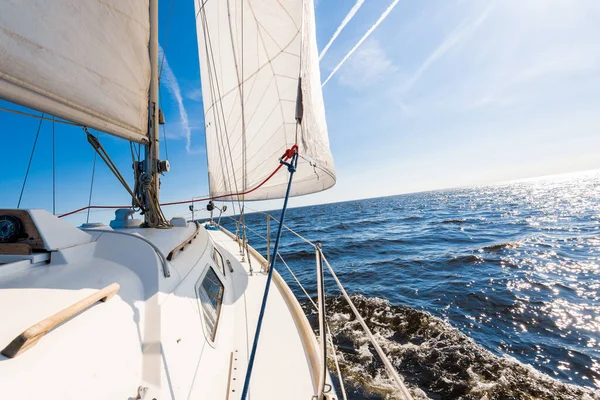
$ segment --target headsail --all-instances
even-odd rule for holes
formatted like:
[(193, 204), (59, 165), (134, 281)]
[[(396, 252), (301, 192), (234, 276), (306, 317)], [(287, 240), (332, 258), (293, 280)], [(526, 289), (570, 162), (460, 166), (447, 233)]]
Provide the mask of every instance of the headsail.
[(150, 61), (148, 52), (149, 34), (149, 0), (7, 0), (0, 3), (0, 98), (44, 112), (133, 141), (142, 142), (147, 141), (148, 111), (148, 92), (150, 80)]
[[(295, 196), (326, 190), (335, 184), (335, 173), (327, 132), (321, 88), (315, 26), (314, 5), (312, 0), (282, 0), (278, 1), (252, 0), (201, 1), (195, 0), (205, 120), (210, 192), (213, 197), (234, 193), (247, 193), (242, 197), (247, 200), (258, 200), (284, 197), (288, 175), (280, 172), (265, 182), (279, 164), (278, 158), (294, 145), (298, 144), (300, 157), (290, 195)], [(301, 125), (296, 124), (297, 108), (302, 111)], [(296, 107), (298, 98), (302, 107)]]

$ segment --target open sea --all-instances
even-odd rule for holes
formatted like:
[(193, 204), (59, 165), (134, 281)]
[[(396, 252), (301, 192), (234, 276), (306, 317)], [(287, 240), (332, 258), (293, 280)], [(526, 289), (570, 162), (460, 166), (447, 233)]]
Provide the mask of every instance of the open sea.
[[(417, 399), (600, 399), (600, 170), (487, 186), (427, 192), (290, 209), (284, 223), (310, 240), (322, 244), (324, 253), (394, 364)], [(392, 399), (397, 397), (383, 367), (326, 270), (327, 312), (349, 399)], [(280, 253), (312, 297), (316, 295), (315, 254), (311, 247), (292, 234), (284, 231)], [(255, 232), (248, 232), (251, 245), (264, 254), (266, 247), (258, 235), (265, 236), (265, 215), (254, 213), (246, 216), (246, 222)], [(279, 259), (276, 266), (300, 300), (307, 298)], [(312, 306), (308, 300), (302, 301), (309, 312)], [(272, 223), (273, 236), (277, 224)]]

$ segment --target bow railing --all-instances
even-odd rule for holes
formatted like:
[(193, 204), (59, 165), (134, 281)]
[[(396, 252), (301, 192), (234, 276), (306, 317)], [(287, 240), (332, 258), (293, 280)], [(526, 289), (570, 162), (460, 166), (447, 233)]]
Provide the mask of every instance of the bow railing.
[[(390, 378), (396, 387), (403, 400), (412, 400), (413, 398), (397, 371), (377, 341), (375, 337), (356, 307), (325, 256), (320, 242), (314, 243), (283, 223), (283, 229), (292, 234), (313, 248), (315, 252), (317, 291), (317, 302), (315, 302), (279, 251), (276, 255), (281, 261), (307, 298), (318, 314), (318, 325), (321, 365), (317, 400), (323, 399), (330, 390), (326, 382), (327, 370), (327, 341), (329, 345), (336, 370), (343, 399), (347, 400), (343, 378), (341, 372), (337, 355), (327, 320), (325, 305), (324, 267), (325, 265), (356, 318), (364, 330), (369, 340), (385, 367)], [(241, 227), (264, 241), (266, 245), (267, 264), (263, 265), (263, 271), (268, 272), (271, 254), (271, 220), (278, 224), (278, 220), (269, 213), (255, 210), (252, 211), (266, 216), (266, 236), (246, 225)], [(228, 217), (237, 224), (240, 224), (235, 218)]]

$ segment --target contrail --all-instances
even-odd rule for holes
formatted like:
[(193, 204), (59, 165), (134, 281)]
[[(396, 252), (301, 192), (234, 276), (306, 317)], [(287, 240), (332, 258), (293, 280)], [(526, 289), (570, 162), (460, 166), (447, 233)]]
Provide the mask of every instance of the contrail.
[(159, 46), (159, 57), (163, 60), (161, 81), (166, 87), (176, 102), (178, 107), (180, 123), (183, 130), (183, 135), (186, 140), (186, 150), (189, 154), (191, 151), (191, 131), (187, 113), (184, 106), (180, 88), (177, 80), (172, 70), (169, 65), (166, 57), (164, 56), (162, 47)]
[(365, 0), (358, 0), (355, 4), (351, 9), (333, 35), (319, 56), (320, 61), (324, 56), (332, 44), (336, 39), (344, 28), (350, 21), (363, 4)]
[(322, 84), (322, 88), (341, 67), (347, 60), (370, 35), (383, 21), (393, 9), (397, 4), (400, 0), (394, 0), (390, 5), (383, 13), (375, 23), (365, 34), (357, 43), (344, 57), (341, 61), (333, 70), (325, 80)]
[(481, 14), (472, 23), (463, 23), (448, 35), (447, 35), (443, 41), (427, 58), (407, 82), (404, 88), (404, 92), (407, 93), (426, 71), (444, 55), (451, 50), (461, 42), (470, 38), (485, 21), (488, 17), (494, 5), (494, 2), (490, 2)]

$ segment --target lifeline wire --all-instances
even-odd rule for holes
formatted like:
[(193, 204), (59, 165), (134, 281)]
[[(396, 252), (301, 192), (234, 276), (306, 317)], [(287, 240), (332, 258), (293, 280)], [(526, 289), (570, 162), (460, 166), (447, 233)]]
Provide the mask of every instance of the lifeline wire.
[(22, 198), (28, 177), (28, 176), (32, 162), (40, 131), (42, 123), (44, 119), (44, 114), (42, 113), (38, 126), (36, 134), (31, 153), (29, 161), (24, 179), (17, 206), (17, 208), (20, 208)]
[(55, 119), (53, 115), (52, 120), (52, 171), (53, 205), (53, 215), (56, 215), (56, 179), (55, 156)]
[(97, 153), (98, 152), (94, 151), (93, 165), (91, 179), (89, 195), (89, 198), (87, 212), (87, 216), (86, 223), (89, 223), (89, 219), (91, 206), (92, 196), (94, 183), (96, 164), (97, 157)]

